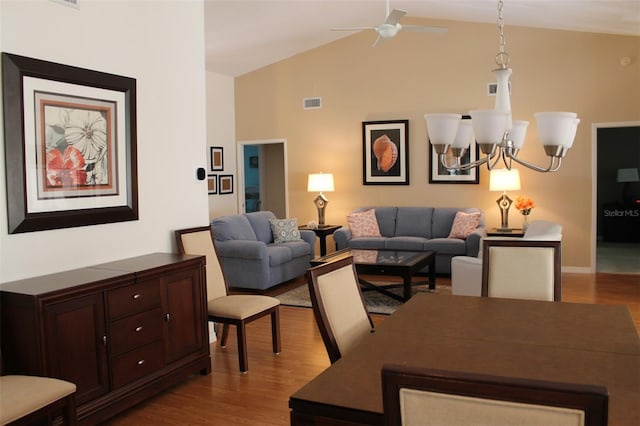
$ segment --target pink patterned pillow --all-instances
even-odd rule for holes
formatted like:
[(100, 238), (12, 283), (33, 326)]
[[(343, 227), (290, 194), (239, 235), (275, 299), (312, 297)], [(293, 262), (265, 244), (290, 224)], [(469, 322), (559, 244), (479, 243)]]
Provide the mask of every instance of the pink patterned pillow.
[(360, 237), (379, 237), (381, 236), (375, 214), (375, 210), (371, 209), (364, 212), (351, 213), (347, 216), (347, 220), (353, 238)]
[(476, 229), (479, 223), (481, 214), (480, 212), (471, 213), (467, 213), (461, 211), (457, 212), (448, 238), (452, 238), (465, 239)]

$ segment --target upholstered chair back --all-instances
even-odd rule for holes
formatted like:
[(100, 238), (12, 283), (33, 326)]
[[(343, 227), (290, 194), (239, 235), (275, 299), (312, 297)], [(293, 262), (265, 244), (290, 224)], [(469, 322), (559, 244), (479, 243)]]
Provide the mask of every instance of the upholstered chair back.
[(185, 232), (181, 233), (178, 239), (178, 244), (182, 244), (183, 253), (193, 255), (204, 255), (206, 258), (206, 277), (207, 297), (209, 301), (227, 295), (227, 287), (221, 266), (216, 251), (212, 231), (210, 227), (202, 227), (195, 230), (185, 230)]

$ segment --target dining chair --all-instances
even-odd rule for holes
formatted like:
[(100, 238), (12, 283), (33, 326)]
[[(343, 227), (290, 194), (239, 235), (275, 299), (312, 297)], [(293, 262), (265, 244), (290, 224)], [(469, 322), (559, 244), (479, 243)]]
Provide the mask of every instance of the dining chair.
[(485, 240), (483, 245), (482, 272), (482, 283), (481, 296), (507, 298), (555, 301), (561, 301), (561, 241), (519, 240), (515, 241), (506, 239), (504, 240)]
[(58, 379), (46, 377), (22, 375), (4, 375), (1, 352), (0, 355), (0, 425), (30, 425), (48, 418), (48, 424), (52, 424), (54, 416), (61, 413), (63, 425), (77, 425), (77, 417), (75, 400), (76, 384)]
[(281, 350), (281, 343), (279, 321), (279, 299), (262, 295), (228, 295), (229, 287), (216, 251), (213, 232), (209, 226), (205, 226), (178, 230), (174, 231), (178, 248), (180, 254), (202, 255), (206, 256), (206, 281), (208, 316), (209, 321), (222, 324), (223, 328), (220, 344), (222, 348), (226, 346), (230, 325), (236, 325), (240, 372), (244, 373), (248, 371), (248, 362), (246, 336), (246, 324), (265, 316), (270, 315), (271, 319), (273, 353), (279, 354)]
[(475, 425), (507, 425), (603, 426), (607, 424), (608, 412), (608, 390), (602, 386), (544, 381), (451, 371), (386, 364), (382, 368), (382, 383), (384, 422), (386, 426)]
[(352, 256), (317, 266), (307, 270), (306, 276), (315, 319), (317, 323), (325, 346), (332, 364), (338, 360), (352, 348), (364, 336), (373, 332), (374, 326), (366, 307), (359, 283)]

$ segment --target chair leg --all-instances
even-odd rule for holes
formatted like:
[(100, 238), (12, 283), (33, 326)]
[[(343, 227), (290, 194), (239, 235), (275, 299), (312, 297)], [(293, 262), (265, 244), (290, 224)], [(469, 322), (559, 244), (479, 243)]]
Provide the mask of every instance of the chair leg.
[(279, 307), (276, 308), (271, 314), (272, 341), (273, 351), (274, 353), (279, 354), (281, 351), (281, 340), (280, 336), (279, 315)]
[(64, 424), (71, 426), (77, 425), (77, 414), (75, 400), (75, 393), (70, 395), (66, 399), (66, 404), (64, 408), (63, 414), (64, 420)]
[(229, 324), (225, 323), (224, 325), (223, 323), (223, 328), (222, 335), (220, 341), (220, 346), (223, 348), (225, 348), (227, 343), (227, 340), (229, 332)]
[(239, 365), (241, 373), (244, 373), (248, 371), (248, 362), (246, 342), (245, 323), (241, 321), (237, 326), (237, 339), (238, 345)]

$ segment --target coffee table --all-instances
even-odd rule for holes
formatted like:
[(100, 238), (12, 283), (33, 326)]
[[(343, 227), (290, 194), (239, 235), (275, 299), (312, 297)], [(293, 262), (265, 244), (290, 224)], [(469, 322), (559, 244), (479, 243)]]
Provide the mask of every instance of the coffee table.
[[(359, 281), (364, 290), (374, 290), (400, 301), (404, 302), (410, 299), (412, 295), (413, 276), (428, 265), (428, 283), (430, 289), (435, 289), (436, 276), (435, 271), (435, 251), (413, 251), (382, 249), (352, 249), (346, 248), (312, 260), (310, 265), (315, 266), (353, 256), (357, 274), (366, 274), (392, 276), (400, 276), (404, 281), (400, 284), (376, 285), (359, 277)], [(389, 291), (389, 289), (403, 287), (403, 296), (398, 295)]]

